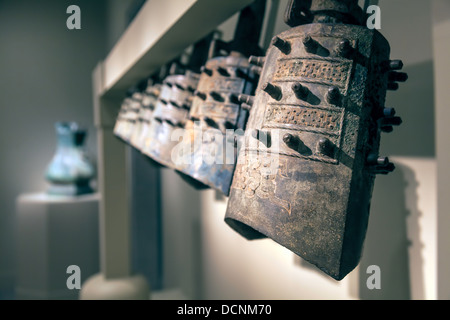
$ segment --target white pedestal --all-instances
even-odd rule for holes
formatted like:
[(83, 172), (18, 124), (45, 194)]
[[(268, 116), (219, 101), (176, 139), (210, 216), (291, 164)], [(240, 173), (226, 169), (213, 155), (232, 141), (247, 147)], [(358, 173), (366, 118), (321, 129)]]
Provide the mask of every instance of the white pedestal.
[(16, 299), (78, 299), (80, 290), (67, 288), (67, 278), (72, 275), (67, 273), (67, 268), (72, 265), (79, 266), (81, 273), (81, 284), (86, 279), (99, 271), (99, 227), (98, 218), (99, 194), (92, 194), (73, 197), (61, 196), (52, 196), (42, 193), (37, 194), (27, 194), (19, 196), (17, 200), (17, 225), (16, 278)]
[(100, 273), (90, 278), (84, 283), (80, 296), (80, 300), (150, 300), (150, 289), (146, 280), (142, 275), (137, 275), (121, 278), (106, 279), (103, 274)]

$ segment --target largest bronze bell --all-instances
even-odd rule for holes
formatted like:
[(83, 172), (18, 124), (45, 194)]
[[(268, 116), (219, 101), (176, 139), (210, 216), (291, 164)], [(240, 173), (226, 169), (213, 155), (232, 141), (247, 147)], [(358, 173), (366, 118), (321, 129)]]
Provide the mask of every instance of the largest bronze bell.
[(264, 65), (247, 125), (244, 143), (241, 147), (231, 189), (225, 220), (229, 226), (248, 239), (270, 238), (302, 257), (336, 280), (342, 280), (359, 262), (368, 223), (369, 210), (375, 175), (392, 171), (395, 167), (387, 158), (378, 156), (381, 131), (391, 131), (393, 125), (400, 125), (401, 119), (394, 116), (394, 109), (384, 107), (386, 90), (396, 88), (396, 81), (406, 81), (406, 74), (394, 71), (402, 68), (402, 61), (391, 61), (388, 41), (376, 30), (370, 30), (365, 25), (365, 16), (355, 1), (318, 0), (302, 1), (291, 0), (284, 20), (293, 28), (274, 37), (265, 57), (250, 59)]

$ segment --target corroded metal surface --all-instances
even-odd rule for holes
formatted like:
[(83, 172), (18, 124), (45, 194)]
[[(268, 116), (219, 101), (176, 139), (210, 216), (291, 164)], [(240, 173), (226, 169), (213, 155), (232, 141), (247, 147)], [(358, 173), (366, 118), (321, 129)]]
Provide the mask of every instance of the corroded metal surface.
[(285, 20), (286, 24), (292, 27), (310, 23), (340, 23), (360, 25), (365, 25), (365, 16), (359, 6), (357, 1), (353, 0), (290, 0), (285, 13)]
[(237, 53), (232, 56), (211, 58), (202, 69), (202, 73), (185, 128), (185, 133), (181, 144), (179, 144), (175, 153), (176, 169), (186, 175), (208, 186), (218, 190), (228, 196), (236, 161), (235, 145), (238, 143), (233, 138), (240, 139), (240, 135), (235, 135), (235, 130), (241, 129), (243, 133), (248, 116), (248, 111), (239, 99), (242, 94), (253, 94), (258, 77), (252, 70), (247, 58)]
[[(307, 260), (337, 280), (344, 278), (359, 262), (368, 222), (370, 204), (375, 174), (392, 172), (394, 166), (387, 158), (379, 157), (380, 134), (401, 123), (401, 118), (395, 117), (393, 109), (384, 108), (386, 89), (396, 88), (395, 81), (406, 81), (406, 75), (395, 71), (401, 68), (401, 61), (389, 61), (390, 48), (387, 41), (378, 31), (355, 25), (323, 23), (312, 23), (295, 27), (274, 37), (265, 59), (251, 59), (260, 62), (265, 61), (245, 134), (232, 184), (225, 220), (231, 227), (248, 239), (270, 238)], [(313, 1), (312, 5), (327, 2), (335, 4), (339, 1)], [(355, 1), (341, 1), (349, 4)]]
[(146, 89), (142, 94), (142, 98), (139, 111), (130, 141), (130, 144), (134, 147), (139, 150), (143, 149), (145, 142), (145, 138), (148, 134), (150, 128), (150, 124), (153, 118), (152, 117), (161, 88), (161, 84), (153, 84), (153, 81), (150, 81)]
[(141, 151), (148, 156), (157, 162), (170, 168), (174, 168), (171, 156), (173, 147), (179, 143), (171, 137), (174, 130), (184, 128), (185, 122), (187, 120), (192, 101), (191, 100), (198, 83), (199, 75), (190, 71), (186, 71), (184, 75), (169, 75), (163, 82), (160, 93), (145, 140), (144, 145)]
[[(252, 54), (261, 54), (261, 50), (258, 45), (266, 6), (266, 0), (257, 0), (241, 11), (232, 42), (224, 42), (217, 39), (211, 43), (209, 50), (209, 59), (202, 68), (202, 73), (186, 127), (182, 142), (177, 147), (174, 153), (177, 170), (185, 180), (198, 188), (211, 187), (228, 196), (236, 162), (238, 146), (242, 137), (245, 127), (251, 102), (248, 98), (253, 94), (259, 78), (259, 73), (261, 68), (250, 65), (247, 58)], [(220, 56), (224, 51), (227, 56)]]
[(115, 124), (113, 131), (114, 135), (119, 138), (123, 140), (124, 133), (127, 120), (127, 117), (126, 117), (130, 100), (130, 99), (131, 98), (127, 97), (122, 101), (121, 105)]
[(143, 98), (143, 94), (136, 90), (134, 90), (128, 94), (128, 96), (123, 100), (115, 125), (113, 133), (124, 142), (129, 143), (135, 128), (138, 121), (139, 115), (141, 108), (141, 103)]

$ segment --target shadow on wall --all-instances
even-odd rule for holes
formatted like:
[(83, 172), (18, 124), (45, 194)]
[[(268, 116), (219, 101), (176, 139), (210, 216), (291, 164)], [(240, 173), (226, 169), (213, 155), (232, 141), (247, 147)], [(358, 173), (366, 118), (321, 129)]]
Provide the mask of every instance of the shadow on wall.
[(163, 200), (162, 204), (163, 220), (163, 245), (164, 249), (163, 284), (164, 289), (180, 288), (184, 296), (188, 299), (200, 299), (202, 295), (201, 289), (202, 287), (202, 246), (200, 214), (202, 210), (201, 191), (197, 190), (191, 186), (185, 181), (174, 171), (170, 169), (162, 169), (162, 188)]
[[(361, 299), (411, 299), (410, 290), (411, 286), (410, 281), (409, 255), (408, 254), (410, 242), (408, 239), (407, 220), (409, 213), (407, 209), (405, 190), (415, 191), (417, 186), (414, 177), (414, 172), (407, 167), (397, 165), (397, 169), (387, 177), (383, 176), (377, 177), (373, 195), (368, 228), (360, 266), (359, 294)], [(367, 268), (372, 265), (380, 267), (381, 283), (381, 289), (367, 289), (367, 280), (370, 275), (366, 273)], [(422, 265), (422, 261), (416, 261), (417, 265)], [(416, 234), (413, 238), (418, 238), (420, 234)], [(416, 185), (408, 185), (411, 181)], [(418, 215), (414, 220), (418, 223)]]
[[(407, 166), (396, 164), (397, 169), (387, 176), (378, 176), (375, 183), (368, 229), (362, 259), (360, 265), (360, 280), (359, 291), (361, 299), (412, 299), (411, 289), (414, 289), (414, 299), (420, 299), (425, 298), (423, 272), (423, 259), (421, 255), (422, 244), (418, 243), (420, 238), (419, 219), (422, 214), (418, 208), (417, 180), (413, 171)], [(401, 84), (398, 92), (389, 93), (386, 102), (386, 107), (394, 107), (404, 123), (391, 134), (383, 134), (381, 142), (380, 155), (416, 157), (435, 157), (434, 131), (435, 133), (434, 104), (433, 61), (427, 61), (405, 67), (403, 71), (409, 74), (408, 82)], [(366, 271), (369, 265), (378, 265), (381, 270), (381, 290), (369, 290), (366, 285), (368, 275)]]
[(157, 290), (162, 288), (162, 258), (161, 211), (161, 198), (160, 193), (161, 189), (160, 174), (159, 168), (148, 158), (134, 148), (129, 147), (129, 157), (131, 158), (130, 191), (131, 195), (132, 229), (132, 255), (133, 271), (140, 274), (144, 275), (150, 284), (152, 290)]

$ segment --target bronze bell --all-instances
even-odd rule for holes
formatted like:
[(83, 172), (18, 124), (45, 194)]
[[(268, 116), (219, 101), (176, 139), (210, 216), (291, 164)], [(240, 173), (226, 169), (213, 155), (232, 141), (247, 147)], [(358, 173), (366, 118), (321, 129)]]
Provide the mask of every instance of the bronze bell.
[(174, 169), (175, 165), (173, 161), (172, 152), (179, 142), (174, 136), (179, 132), (183, 132), (185, 125), (191, 106), (193, 96), (198, 84), (200, 76), (200, 68), (205, 62), (207, 58), (209, 49), (214, 33), (212, 33), (207, 36), (196, 43), (190, 56), (187, 66), (183, 66), (179, 63), (173, 63), (170, 68), (168, 77), (167, 75), (162, 84), (161, 88), (147, 133), (144, 139), (144, 145), (140, 152), (146, 155), (159, 164), (169, 168)]
[(128, 91), (126, 98), (122, 101), (120, 109), (118, 113), (113, 131), (114, 135), (119, 138), (123, 141), (125, 141), (125, 132), (128, 120), (128, 112), (131, 98), (129, 93)]
[(240, 94), (252, 94), (257, 83), (255, 74), (251, 71), (248, 59), (238, 54), (225, 57), (216, 57), (209, 60), (203, 70), (186, 125), (183, 143), (179, 145), (179, 153), (174, 154), (177, 159), (176, 169), (180, 172), (205, 185), (218, 190), (228, 196), (236, 162), (236, 154), (235, 149), (238, 144), (234, 139), (240, 139), (239, 135), (235, 135), (235, 130), (241, 129), (242, 135), (248, 116), (248, 110), (243, 106), (239, 99)]
[(152, 118), (153, 113), (160, 91), (160, 84), (153, 79), (149, 79), (145, 82), (148, 83), (142, 93), (142, 97), (141, 104), (137, 120), (130, 139), (130, 145), (139, 150), (143, 150), (145, 137), (147, 136)]
[(143, 97), (142, 90), (137, 86), (128, 90), (126, 98), (122, 102), (120, 110), (116, 120), (115, 126), (113, 131), (115, 135), (126, 143), (130, 143), (133, 133), (138, 123), (139, 115), (141, 111), (141, 104)]
[(248, 239), (271, 238), (319, 268), (334, 279), (341, 280), (359, 263), (368, 222), (370, 204), (375, 175), (389, 173), (395, 167), (386, 157), (379, 157), (380, 134), (401, 123), (401, 119), (394, 116), (393, 110), (384, 107), (386, 92), (397, 81), (406, 81), (406, 75), (395, 71), (401, 68), (401, 62), (390, 61), (390, 43), (376, 30), (370, 30), (365, 25), (365, 16), (356, 1), (318, 0), (303, 1), (291, 0), (284, 19), (292, 28), (274, 37), (265, 57), (252, 57), (252, 61), (263, 67), (233, 179), (225, 220), (228, 225)]
[(185, 128), (183, 127), (188, 116), (190, 105), (190, 100), (199, 80), (199, 75), (188, 70), (185, 74), (176, 74), (167, 76), (163, 82), (160, 94), (157, 101), (148, 130), (142, 152), (153, 160), (162, 165), (171, 168), (175, 167), (172, 161), (172, 150), (179, 142), (171, 138), (174, 130)]
[(176, 168), (183, 178), (198, 188), (213, 188), (228, 196), (237, 158), (238, 146), (243, 135), (251, 102), (250, 94), (253, 95), (258, 81), (260, 68), (256, 68), (249, 63), (248, 57), (261, 51), (258, 45), (265, 9), (265, 0), (258, 0), (241, 11), (235, 33), (234, 41), (227, 43), (217, 39), (213, 42), (209, 51), (209, 59), (202, 68), (202, 72), (185, 128), (186, 130), (182, 141), (174, 152)]

